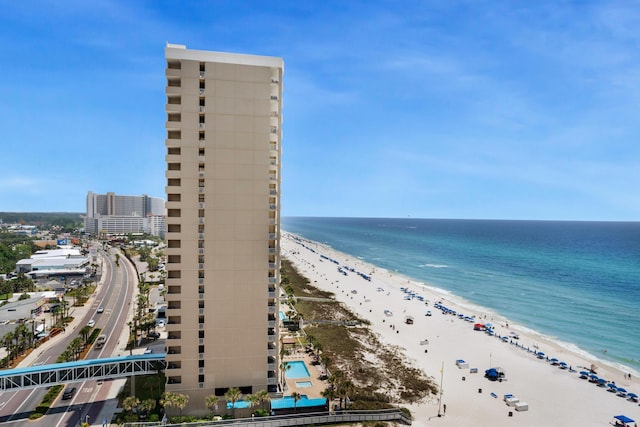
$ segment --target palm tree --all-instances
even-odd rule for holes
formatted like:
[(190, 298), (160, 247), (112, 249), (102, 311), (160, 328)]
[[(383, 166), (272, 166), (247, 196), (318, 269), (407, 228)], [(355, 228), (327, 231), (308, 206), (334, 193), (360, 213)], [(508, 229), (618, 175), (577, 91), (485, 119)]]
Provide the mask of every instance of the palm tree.
[(154, 375), (149, 377), (148, 376), (146, 384), (150, 391), (152, 396), (158, 396), (159, 392), (159, 388), (158, 390), (158, 394), (154, 394), (155, 388), (160, 386), (162, 381), (159, 375)]
[(9, 355), (9, 361), (12, 361), (14, 357), (15, 343), (16, 336), (14, 332), (13, 331), (6, 333), (3, 338), (3, 342), (8, 351)]
[(229, 388), (225, 394), (225, 398), (227, 402), (231, 402), (232, 404), (232, 411), (235, 418), (235, 403), (239, 400), (241, 399), (242, 395), (241, 391), (237, 388), (233, 387)]
[(248, 404), (249, 408), (253, 408), (255, 404), (257, 404), (259, 400), (259, 397), (255, 394), (249, 394), (244, 397), (244, 399)]
[(299, 401), (302, 397), (301, 393), (295, 392), (291, 394), (291, 397), (294, 401), (294, 412), (296, 412), (297, 401)]
[(89, 334), (91, 333), (92, 327), (85, 325), (79, 332), (81, 335), (85, 343), (87, 342)]
[(267, 390), (262, 389), (256, 393), (256, 395), (258, 399), (259, 404), (262, 406), (265, 402), (269, 402), (270, 400), (270, 396)]
[(74, 353), (68, 348), (67, 348), (60, 354), (59, 359), (65, 362), (68, 362), (73, 360), (74, 358)]
[(124, 410), (131, 413), (132, 411), (140, 405), (140, 401), (137, 397), (133, 396), (130, 396), (125, 398), (122, 402), (122, 406)]
[(160, 401), (160, 405), (165, 409), (169, 407), (175, 406), (175, 393), (169, 392), (164, 392), (161, 397)]
[(349, 380), (345, 380), (340, 382), (337, 387), (336, 392), (340, 400), (340, 407), (342, 407), (342, 402), (344, 398), (345, 409), (347, 407), (349, 395), (352, 393), (355, 387), (353, 383)]
[(155, 399), (146, 399), (139, 403), (139, 409), (147, 413), (151, 412), (156, 406), (156, 402)]
[(219, 399), (218, 396), (212, 395), (208, 395), (205, 399), (205, 404), (207, 408), (208, 409), (212, 412), (212, 416), (215, 415), (216, 410), (217, 412), (217, 407)]
[(189, 396), (185, 394), (177, 393), (175, 395), (175, 406), (179, 408), (180, 412), (180, 416), (182, 419), (182, 411), (187, 405), (189, 400)]
[(81, 337), (76, 337), (70, 342), (69, 347), (70, 349), (73, 353), (74, 357), (74, 361), (78, 361), (78, 355), (84, 345)]
[(287, 374), (285, 374), (287, 370), (291, 369), (292, 365), (288, 363), (283, 360), (280, 365), (281, 379), (282, 386), (283, 390), (285, 389), (286, 381), (285, 382), (286, 375)]
[(333, 386), (328, 386), (325, 390), (321, 392), (321, 395), (326, 398), (328, 402), (329, 410), (331, 410), (331, 404), (334, 399), (335, 399), (336, 395), (335, 388), (334, 390)]

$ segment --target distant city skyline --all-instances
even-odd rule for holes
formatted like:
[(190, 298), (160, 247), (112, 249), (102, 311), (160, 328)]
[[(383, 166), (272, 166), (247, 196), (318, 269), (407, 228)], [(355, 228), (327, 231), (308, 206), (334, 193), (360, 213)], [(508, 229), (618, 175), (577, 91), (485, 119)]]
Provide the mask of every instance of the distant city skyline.
[(143, 3), (106, 0), (98, 3), (74, 1), (55, 3), (3, 2), (0, 31), (4, 44), (5, 61), (0, 69), (0, 112), (3, 118), (2, 171), (0, 175), (0, 212), (84, 212), (87, 191), (165, 197), (164, 45), (168, 41), (198, 49), (283, 57), (285, 61), (283, 113), (282, 216), (329, 216), (640, 221), (640, 147), (636, 141), (640, 126), (637, 114), (640, 91), (640, 58), (637, 54), (640, 12), (639, 2), (609, 3), (418, 1), (222, 2)]

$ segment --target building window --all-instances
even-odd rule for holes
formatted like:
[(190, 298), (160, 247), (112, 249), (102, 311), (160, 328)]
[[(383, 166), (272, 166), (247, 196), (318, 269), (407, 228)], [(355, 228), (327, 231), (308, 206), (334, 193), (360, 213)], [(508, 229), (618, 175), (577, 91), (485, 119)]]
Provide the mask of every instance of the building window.
[(206, 376), (202, 375), (199, 375), (199, 381), (200, 383), (204, 383), (205, 379), (203, 378)]
[(179, 163), (168, 163), (168, 170), (173, 171), (180, 171), (181, 169), (181, 164)]
[(179, 155), (181, 154), (181, 150), (180, 147), (169, 147), (168, 150), (167, 149), (169, 155)]
[(180, 186), (181, 184), (181, 179), (179, 178), (169, 178), (167, 182), (168, 184), (168, 186)]
[(205, 131), (199, 131), (199, 139), (200, 141), (204, 141), (205, 139)]
[(181, 139), (181, 131), (179, 130), (169, 130), (168, 133), (168, 139)]
[(173, 233), (179, 233), (181, 230), (181, 225), (179, 224), (168, 224), (167, 227), (167, 231)]
[(199, 360), (199, 368), (204, 368), (205, 366), (205, 361), (203, 360)]
[(181, 241), (179, 240), (168, 240), (167, 242), (167, 246), (170, 248), (180, 248), (181, 246)]
[(181, 209), (168, 209), (167, 212), (167, 216), (170, 217), (180, 217), (181, 215)]
[(171, 193), (167, 195), (167, 201), (172, 202), (180, 202), (181, 200), (181, 194), (177, 193)]

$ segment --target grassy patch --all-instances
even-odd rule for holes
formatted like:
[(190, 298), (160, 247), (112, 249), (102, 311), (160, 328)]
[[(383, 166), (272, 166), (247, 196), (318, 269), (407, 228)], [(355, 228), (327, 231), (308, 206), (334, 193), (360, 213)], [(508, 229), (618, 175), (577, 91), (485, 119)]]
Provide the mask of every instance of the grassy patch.
[[(392, 407), (394, 403), (409, 403), (419, 401), (438, 391), (437, 385), (420, 370), (412, 366), (400, 347), (381, 344), (378, 338), (366, 325), (370, 324), (369, 320), (359, 318), (344, 305), (336, 301), (320, 301), (298, 300), (295, 308), (309, 326), (304, 327), (306, 334), (315, 347), (322, 350), (322, 359), (327, 363), (329, 371), (333, 373), (340, 371), (356, 385), (351, 400), (353, 409), (379, 409)], [(282, 261), (281, 277), (294, 296), (311, 296), (319, 298), (333, 298), (333, 293), (318, 290), (310, 284), (308, 280), (299, 274), (287, 259)], [(340, 322), (356, 320), (360, 326), (346, 326)]]

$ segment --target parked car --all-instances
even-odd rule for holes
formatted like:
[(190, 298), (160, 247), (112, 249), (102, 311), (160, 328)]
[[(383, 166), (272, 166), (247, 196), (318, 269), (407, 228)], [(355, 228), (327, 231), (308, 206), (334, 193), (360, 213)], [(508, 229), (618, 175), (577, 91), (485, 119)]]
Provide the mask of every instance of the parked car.
[(165, 326), (165, 321), (163, 320), (158, 320), (156, 324), (157, 327), (162, 328)]
[(75, 395), (76, 391), (76, 387), (70, 387), (72, 388), (67, 388), (63, 393), (62, 400), (68, 400), (72, 398)]
[(160, 333), (158, 332), (149, 332), (147, 335), (148, 338), (153, 339), (159, 339), (160, 337)]

